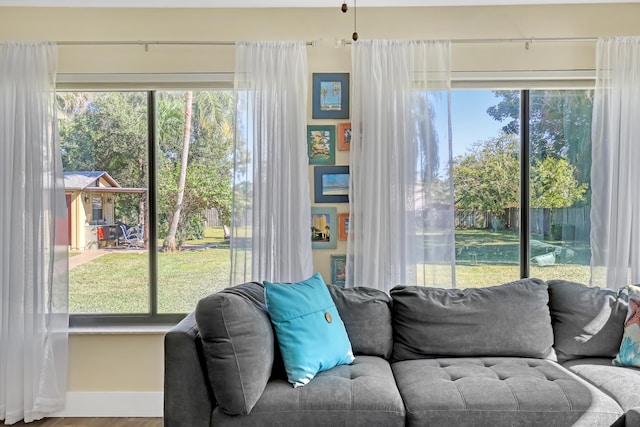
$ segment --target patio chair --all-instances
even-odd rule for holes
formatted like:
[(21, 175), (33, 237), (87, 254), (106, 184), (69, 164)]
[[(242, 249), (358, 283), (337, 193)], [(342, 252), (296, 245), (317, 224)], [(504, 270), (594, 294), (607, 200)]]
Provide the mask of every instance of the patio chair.
[(121, 230), (118, 234), (118, 244), (125, 246), (129, 249), (142, 249), (144, 246), (144, 242), (141, 231), (139, 226), (135, 226), (129, 227), (123, 223), (119, 223), (117, 227)]

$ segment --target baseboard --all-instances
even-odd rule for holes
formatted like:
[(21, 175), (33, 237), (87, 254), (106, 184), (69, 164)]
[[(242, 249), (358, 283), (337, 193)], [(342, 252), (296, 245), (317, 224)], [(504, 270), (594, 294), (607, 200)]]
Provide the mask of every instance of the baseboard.
[(67, 392), (65, 409), (56, 413), (47, 416), (53, 417), (163, 417), (163, 392)]

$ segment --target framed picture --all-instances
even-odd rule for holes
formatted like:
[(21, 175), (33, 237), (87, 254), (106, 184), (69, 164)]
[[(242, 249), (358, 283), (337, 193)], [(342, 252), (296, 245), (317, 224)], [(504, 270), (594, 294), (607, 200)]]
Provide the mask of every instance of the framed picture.
[(331, 165), (335, 164), (335, 126), (313, 125), (307, 125), (307, 137), (309, 164)]
[(335, 249), (337, 246), (337, 241), (336, 237), (337, 233), (337, 212), (336, 208), (323, 208), (311, 207), (311, 233), (312, 249)]
[(347, 240), (348, 238), (349, 226), (349, 213), (342, 213), (338, 215), (338, 239), (341, 240)]
[(331, 267), (331, 284), (340, 286), (344, 287), (346, 279), (346, 255), (331, 255), (330, 259)]
[(338, 126), (338, 150), (343, 151), (350, 151), (351, 133), (351, 123), (340, 123)]
[(349, 73), (313, 73), (312, 119), (349, 119)]
[(316, 166), (314, 169), (314, 199), (316, 203), (349, 203), (348, 195), (349, 191), (349, 166)]

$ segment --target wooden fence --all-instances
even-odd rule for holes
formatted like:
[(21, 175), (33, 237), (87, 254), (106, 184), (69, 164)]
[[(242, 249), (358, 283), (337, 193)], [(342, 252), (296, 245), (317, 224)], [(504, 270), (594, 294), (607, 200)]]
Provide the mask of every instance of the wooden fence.
[[(532, 233), (547, 236), (554, 240), (565, 240), (588, 241), (590, 236), (590, 205), (581, 207), (575, 207), (552, 209), (536, 208), (530, 210), (530, 229)], [(519, 209), (508, 209), (504, 216), (497, 218), (485, 212), (477, 210), (456, 210), (455, 215), (455, 224), (457, 228), (491, 229), (495, 231), (504, 229), (515, 230), (520, 227)]]
[(219, 215), (217, 210), (212, 208), (207, 210), (202, 213), (205, 217), (205, 227), (212, 227), (221, 226), (223, 225), (220, 220)]

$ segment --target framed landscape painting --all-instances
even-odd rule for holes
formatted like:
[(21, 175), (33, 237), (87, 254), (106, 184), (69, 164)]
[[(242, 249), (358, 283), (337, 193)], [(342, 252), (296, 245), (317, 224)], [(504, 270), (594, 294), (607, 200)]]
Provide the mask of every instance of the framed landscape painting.
[(340, 123), (338, 126), (338, 150), (342, 151), (346, 151), (350, 150), (351, 136), (351, 123)]
[(349, 73), (313, 73), (312, 119), (349, 119)]
[(309, 164), (331, 165), (335, 164), (335, 126), (326, 125), (307, 125), (307, 137)]
[(337, 208), (323, 208), (311, 207), (311, 233), (312, 249), (335, 249), (337, 246), (337, 241), (336, 237), (337, 233)]
[(344, 287), (346, 280), (346, 255), (331, 255), (330, 259), (331, 265), (331, 284), (340, 286)]
[(316, 203), (349, 203), (349, 166), (316, 166), (314, 169), (314, 199)]

